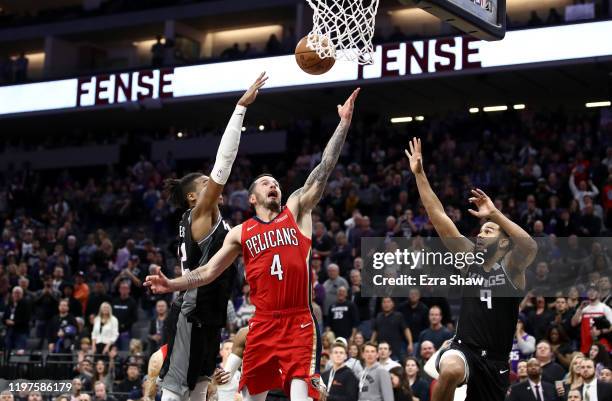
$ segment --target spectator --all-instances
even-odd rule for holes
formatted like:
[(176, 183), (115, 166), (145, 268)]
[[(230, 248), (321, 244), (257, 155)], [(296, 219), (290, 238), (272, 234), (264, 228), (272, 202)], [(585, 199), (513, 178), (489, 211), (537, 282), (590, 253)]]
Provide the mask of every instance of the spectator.
[(517, 381), (519, 382), (523, 382), (527, 381), (528, 377), (527, 370), (527, 361), (523, 360), (519, 362), (517, 366)]
[(107, 394), (107, 390), (106, 387), (104, 383), (100, 381), (98, 381), (95, 385), (95, 401), (118, 401), (112, 396)]
[(420, 377), (420, 372), (421, 368), (416, 357), (410, 356), (405, 359), (404, 368), (414, 397), (416, 397), (421, 401), (429, 401), (429, 384), (425, 380)]
[(5, 390), (0, 393), (0, 401), (14, 401), (14, 397), (11, 391), (7, 390)]
[(535, 350), (536, 339), (524, 331), (524, 322), (525, 318), (520, 314), (517, 323), (515, 335), (513, 339), (513, 344), (510, 356), (511, 366), (512, 370), (516, 372), (518, 363), (521, 360), (526, 360), (531, 357), (531, 356)]
[(92, 380), (93, 383), (100, 381), (104, 383), (108, 392), (113, 392), (113, 388), (114, 366), (114, 360), (110, 359), (108, 364), (102, 359), (96, 360)]
[(17, 286), (12, 289), (11, 298), (4, 313), (3, 320), (5, 326), (7, 327), (5, 337), (5, 348), (7, 351), (16, 350), (20, 351), (25, 350), (29, 331), (29, 326), (31, 315), (30, 305), (23, 298), (23, 289)]
[(243, 301), (240, 306), (236, 312), (236, 323), (238, 328), (246, 327), (250, 319), (254, 316), (255, 312), (255, 306), (251, 303), (250, 296), (250, 288), (246, 282), (243, 288), (244, 295), (243, 297)]
[(556, 361), (565, 368), (569, 367), (572, 352), (573, 352), (569, 339), (562, 326), (558, 325), (550, 325), (547, 331), (546, 339), (551, 346)]
[(314, 235), (312, 239), (312, 245), (313, 253), (318, 254), (324, 261), (330, 255), (333, 247), (333, 239), (329, 235), (326, 230), (325, 225), (321, 222), (316, 222), (314, 228)]
[(402, 345), (404, 340), (408, 343), (407, 350), (408, 355), (413, 353), (413, 341), (412, 334), (406, 324), (401, 313), (394, 311), (394, 302), (391, 298), (387, 297), (382, 299), (382, 311), (376, 317), (373, 327), (373, 332), (371, 337), (371, 341), (385, 341), (389, 343), (392, 349), (397, 350), (395, 357), (401, 359), (406, 353)]
[(82, 381), (78, 378), (74, 378), (72, 381), (72, 387), (70, 391), (70, 401), (80, 401), (80, 398), (82, 394), (82, 390), (83, 386)]
[(104, 301), (100, 306), (98, 314), (95, 318), (92, 333), (92, 341), (96, 354), (108, 354), (111, 346), (116, 341), (119, 336), (119, 323), (117, 318), (113, 316), (113, 312), (110, 304)]
[(583, 382), (582, 387), (578, 389), (582, 395), (582, 400), (595, 401), (604, 401), (612, 399), (612, 384), (599, 381), (595, 375), (595, 366), (592, 360), (586, 358), (581, 361), (581, 375)]
[(346, 287), (342, 286), (337, 289), (337, 301), (331, 305), (328, 314), (328, 325), (330, 330), (334, 332), (336, 336), (347, 338), (352, 338), (357, 331), (357, 328), (359, 324), (359, 316), (357, 308), (351, 301), (347, 299), (348, 295), (348, 291)]
[(611, 333), (610, 325), (607, 329), (599, 330), (595, 327), (591, 327), (593, 319), (601, 317), (605, 318), (608, 322), (612, 322), (612, 308), (600, 302), (598, 288), (594, 285), (590, 285), (587, 291), (587, 295), (588, 301), (583, 302), (576, 311), (571, 321), (572, 326), (576, 327), (580, 326), (580, 335), (581, 341), (580, 346), (580, 350), (583, 354), (587, 354), (592, 344), (593, 334), (597, 337), (602, 334)]
[(132, 363), (127, 366), (126, 378), (121, 382), (117, 385), (117, 390), (122, 393), (126, 393), (126, 395), (122, 397), (123, 400), (127, 400), (127, 395), (133, 391), (138, 391), (141, 386), (141, 379), (140, 368), (138, 364), (132, 364)]
[(399, 305), (398, 310), (403, 315), (406, 322), (412, 333), (419, 334), (429, 327), (429, 309), (421, 300), (421, 294), (419, 289), (415, 288), (410, 288), (408, 300)]
[(574, 390), (569, 391), (567, 401), (583, 401), (582, 394), (578, 389), (574, 389)]
[(93, 368), (91, 359), (87, 358), (80, 360), (75, 369), (77, 373), (76, 377), (81, 381), (83, 390), (88, 392), (93, 390), (92, 377), (93, 379)]
[(421, 366), (424, 366), (431, 357), (436, 351), (436, 349), (434, 345), (431, 341), (426, 340), (420, 344), (420, 348)]
[(402, 367), (399, 363), (391, 359), (390, 357), (392, 354), (392, 350), (389, 343), (384, 341), (380, 341), (378, 345), (378, 352), (379, 358), (378, 360), (381, 367), (388, 371), (396, 367)]
[(553, 384), (543, 381), (542, 380), (542, 369), (537, 359), (531, 358), (527, 363), (527, 369), (528, 381), (520, 382), (512, 386), (509, 391), (509, 397), (507, 397), (507, 401), (531, 401), (534, 399), (540, 401), (552, 401), (558, 399)]
[(359, 381), (359, 401), (393, 401), (393, 390), (390, 376), (388, 372), (380, 366), (377, 361), (378, 357), (377, 346), (373, 343), (369, 342), (364, 345), (363, 355), (365, 363), (365, 367)]
[(575, 182), (577, 169), (575, 167), (571, 173), (569, 180), (569, 187), (575, 199), (578, 201), (580, 210), (582, 210), (585, 206), (585, 196), (592, 198), (596, 197), (599, 193), (599, 189), (589, 179), (588, 183), (584, 180), (579, 181), (578, 187)]
[(282, 52), (282, 48), (281, 43), (278, 38), (275, 34), (271, 34), (266, 44), (265, 50), (268, 55), (276, 55), (281, 53)]
[(59, 302), (58, 311), (59, 313), (53, 317), (50, 323), (48, 337), (48, 342), (49, 352), (56, 353), (67, 353), (71, 352), (78, 333), (78, 325), (74, 316), (70, 313), (69, 306), (69, 302), (67, 299), (63, 299)]
[(394, 401), (413, 401), (413, 396), (410, 384), (404, 370), (401, 366), (398, 366), (393, 368), (389, 371), (391, 378), (394, 396)]
[(340, 269), (340, 275), (344, 277), (349, 277), (349, 273), (352, 266), (353, 261), (352, 254), (352, 249), (348, 244), (346, 236), (344, 232), (338, 232), (335, 237), (335, 244), (332, 249), (329, 258), (331, 262), (338, 265)]
[(537, 341), (543, 339), (546, 333), (546, 330), (549, 324), (553, 319), (553, 315), (547, 308), (546, 301), (543, 296), (539, 295), (534, 299), (536, 300), (534, 308), (527, 312), (528, 327), (530, 327), (530, 330)]
[(589, 359), (593, 360), (595, 364), (595, 372), (598, 377), (601, 371), (605, 367), (611, 366), (611, 359), (605, 347), (600, 343), (592, 343), (589, 353)]
[(74, 286), (72, 282), (67, 281), (62, 285), (61, 290), (63, 298), (68, 301), (70, 314), (76, 317), (82, 317), (82, 313), (83, 308), (81, 303), (74, 297)]
[[(39, 391), (30, 391), (28, 395), (27, 401), (41, 401), (43, 400), (42, 395)], [(84, 401), (82, 400), (81, 400), (79, 401)]]
[(549, 383), (554, 383), (563, 379), (565, 375), (565, 371), (562, 366), (553, 361), (553, 355), (550, 344), (547, 341), (543, 340), (537, 344), (535, 357), (539, 362), (542, 369), (542, 380)]
[(100, 305), (105, 302), (110, 303), (112, 298), (107, 294), (105, 286), (103, 282), (97, 281), (94, 286), (93, 294), (89, 297), (86, 309), (86, 313), (88, 317), (90, 324), (93, 325), (93, 321), (100, 308)]
[(116, 317), (119, 324), (119, 340), (118, 344), (120, 350), (127, 350), (130, 337), (131, 337), (131, 328), (133, 323), (138, 320), (137, 311), (137, 304), (130, 294), (131, 286), (129, 281), (124, 281), (119, 284), (119, 296), (114, 299), (112, 304), (113, 314)]
[(349, 288), (348, 282), (344, 278), (339, 276), (339, 268), (336, 264), (331, 264), (327, 267), (327, 271), (328, 279), (322, 284), (325, 289), (324, 314), (327, 315), (329, 311), (331, 305), (337, 302), (337, 294), (338, 288), (342, 287)]
[(74, 294), (73, 292), (74, 297), (80, 304), (80, 311), (79, 316), (85, 316), (86, 309), (89, 298), (90, 289), (88, 284), (84, 280), (84, 273), (80, 271), (75, 274)]
[(532, 10), (530, 15), (530, 19), (528, 21), (527, 25), (530, 27), (537, 27), (542, 25), (542, 21), (535, 10)]
[(453, 337), (453, 334), (447, 328), (442, 325), (442, 312), (440, 307), (434, 305), (429, 310), (429, 321), (430, 325), (428, 329), (423, 330), (419, 335), (418, 342), (421, 343), (424, 341), (431, 341), (434, 345), (436, 349), (439, 349), (445, 341)]
[(335, 342), (331, 348), (331, 359), (332, 365), (331, 369), (327, 370), (322, 374), (321, 378), (327, 389), (328, 395), (327, 399), (330, 401), (357, 401), (359, 397), (359, 383), (354, 373), (350, 368), (346, 366), (347, 354), (346, 348), (342, 342)]
[[(162, 36), (157, 34), (156, 39), (156, 43), (151, 47), (152, 61), (152, 67), (159, 67), (163, 66), (164, 62), (164, 46), (162, 42)], [(96, 398), (98, 398), (97, 396), (96, 394)]]
[(357, 308), (360, 321), (358, 330), (366, 336), (371, 337), (371, 328), (372, 324), (370, 316), (370, 304), (371, 298), (361, 296), (361, 288), (362, 280), (360, 271), (356, 269), (352, 269), (350, 273), (351, 289), (351, 300)]
[(155, 352), (163, 344), (162, 339), (163, 341), (164, 329), (166, 324), (166, 320), (168, 315), (168, 305), (166, 301), (162, 299), (157, 301), (156, 306), (156, 315), (155, 319), (151, 320), (149, 331), (149, 337), (151, 353)]
[(241, 52), (239, 48), (239, 44), (238, 43), (234, 43), (232, 47), (231, 47), (224, 49), (220, 55), (221, 59), (227, 59), (231, 60), (240, 58)]
[(598, 375), (598, 379), (602, 382), (608, 383), (612, 384), (612, 368), (608, 367), (604, 367), (601, 371), (599, 377)]

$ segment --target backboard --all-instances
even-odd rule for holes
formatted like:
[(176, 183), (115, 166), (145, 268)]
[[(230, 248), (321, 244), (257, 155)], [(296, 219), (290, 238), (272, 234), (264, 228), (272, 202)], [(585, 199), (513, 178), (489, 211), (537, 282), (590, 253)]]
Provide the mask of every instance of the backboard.
[(436, 16), (442, 20), (452, 25), (460, 30), (480, 39), (489, 40), (500, 40), (505, 36), (506, 26), (506, 0), (399, 0), (401, 4), (414, 5)]

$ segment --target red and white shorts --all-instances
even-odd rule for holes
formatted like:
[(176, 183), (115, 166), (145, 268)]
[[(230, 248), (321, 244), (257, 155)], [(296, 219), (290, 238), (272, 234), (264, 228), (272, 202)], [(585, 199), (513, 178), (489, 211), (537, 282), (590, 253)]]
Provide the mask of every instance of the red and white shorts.
[(320, 346), (319, 335), (316, 320), (309, 309), (292, 309), (266, 313), (258, 311), (250, 321), (243, 360), (243, 371), (240, 385), (240, 389), (246, 386), (250, 394), (254, 395), (272, 389), (283, 389), (288, 396), (292, 379), (304, 379), (309, 385), (309, 396), (315, 400), (319, 398), (318, 385), (319, 380)]

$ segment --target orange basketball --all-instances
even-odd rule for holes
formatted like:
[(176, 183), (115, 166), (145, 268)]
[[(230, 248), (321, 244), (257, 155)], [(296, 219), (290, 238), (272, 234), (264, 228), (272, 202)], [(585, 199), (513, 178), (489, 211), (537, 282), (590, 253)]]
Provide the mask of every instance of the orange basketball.
[(320, 58), (316, 52), (307, 47), (307, 37), (303, 37), (298, 43), (295, 50), (296, 61), (300, 68), (305, 72), (312, 75), (320, 75), (329, 71), (335, 63), (335, 59), (332, 57)]

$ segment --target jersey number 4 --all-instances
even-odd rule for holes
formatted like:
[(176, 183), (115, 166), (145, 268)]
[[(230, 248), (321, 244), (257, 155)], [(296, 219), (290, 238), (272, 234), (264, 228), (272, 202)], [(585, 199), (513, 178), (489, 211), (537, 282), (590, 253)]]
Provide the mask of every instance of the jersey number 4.
[(492, 291), (489, 289), (481, 289), (480, 292), (480, 299), (481, 301), (486, 303), (487, 305), (487, 309), (492, 309)]
[(280, 259), (280, 255), (276, 254), (273, 257), (273, 259), (272, 264), (270, 268), (270, 274), (273, 276), (277, 276), (277, 277), (279, 281), (283, 280), (283, 272), (281, 263)]

